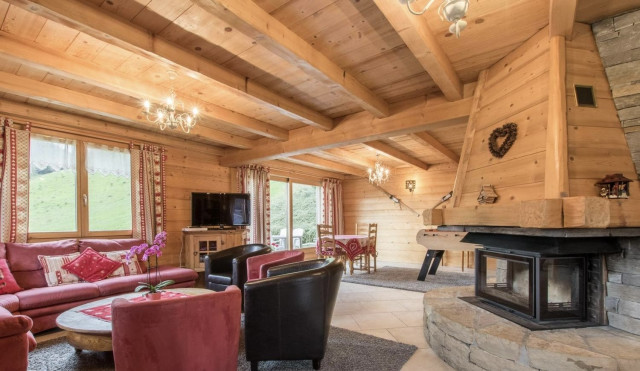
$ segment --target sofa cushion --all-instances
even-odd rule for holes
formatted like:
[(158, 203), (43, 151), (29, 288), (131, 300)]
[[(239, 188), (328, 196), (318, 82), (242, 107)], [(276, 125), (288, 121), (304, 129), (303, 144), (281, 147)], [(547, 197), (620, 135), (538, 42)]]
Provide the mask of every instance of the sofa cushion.
[(9, 268), (6, 259), (0, 259), (0, 294), (12, 294), (23, 289), (18, 285)]
[[(129, 276), (108, 278), (94, 283), (98, 288), (102, 296), (113, 295), (125, 292), (132, 292), (140, 282), (147, 282), (147, 274), (138, 274)], [(197, 273), (190, 269), (167, 266), (160, 266), (158, 272), (160, 274), (157, 282), (155, 278), (155, 269), (151, 269), (151, 276), (152, 282), (157, 283), (158, 281), (169, 280), (169, 279), (173, 280), (177, 283), (188, 282), (197, 280)]]
[(139, 282), (146, 282), (147, 278), (146, 274), (139, 274), (137, 275), (133, 275), (117, 277), (110, 277), (104, 280), (94, 282), (94, 284), (98, 289), (101, 296), (105, 296), (114, 295), (127, 292), (133, 292), (135, 288), (139, 285)]
[(86, 248), (77, 258), (61, 267), (74, 274), (84, 281), (93, 282), (104, 279), (117, 269), (121, 267), (121, 263), (110, 259), (98, 253), (91, 248)]
[[(194, 281), (198, 279), (198, 274), (194, 270), (190, 269), (171, 266), (158, 266), (159, 278), (160, 281), (172, 279), (176, 283)], [(151, 274), (154, 274), (155, 270), (153, 268)]]
[(46, 287), (47, 283), (45, 279), (42, 267), (38, 259), (38, 255), (63, 255), (78, 252), (78, 244), (76, 240), (62, 240), (58, 241), (35, 243), (6, 243), (6, 256), (13, 275), (20, 287), (27, 289), (38, 287)]
[(6, 247), (5, 243), (0, 242), (0, 258), (2, 259), (6, 259)]
[(18, 297), (13, 294), (2, 294), (4, 295), (0, 295), (0, 307), (2, 307), (6, 309), (11, 312), (15, 312), (19, 310), (19, 301)]
[(109, 275), (109, 277), (118, 277), (125, 276), (134, 275), (146, 272), (146, 269), (143, 269), (142, 266), (146, 266), (146, 264), (135, 259), (128, 261), (126, 260), (126, 256), (129, 250), (122, 250), (118, 251), (103, 252), (99, 253), (112, 260), (120, 263), (120, 267), (118, 268)]
[(37, 256), (43, 268), (43, 272), (48, 286), (55, 286), (76, 283), (80, 281), (79, 277), (62, 267), (69, 263), (81, 255), (78, 252), (66, 255), (46, 256)]
[[(81, 252), (88, 247), (90, 247), (98, 252), (110, 252), (126, 250), (127, 252), (134, 246), (138, 246), (145, 242), (144, 240), (131, 238), (133, 239), (83, 239), (79, 240), (79, 248)], [(138, 260), (143, 273), (146, 273), (146, 265), (141, 261), (142, 257), (142, 254), (138, 254)]]
[(100, 295), (98, 288), (92, 283), (77, 283), (69, 285), (64, 285), (49, 287), (35, 288), (19, 292), (15, 294), (18, 297), (21, 311), (37, 308), (87, 299), (96, 298)]

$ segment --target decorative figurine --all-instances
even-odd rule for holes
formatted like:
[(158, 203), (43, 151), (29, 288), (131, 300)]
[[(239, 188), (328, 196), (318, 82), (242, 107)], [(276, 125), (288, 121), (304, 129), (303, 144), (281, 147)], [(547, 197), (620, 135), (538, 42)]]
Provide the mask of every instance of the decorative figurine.
[(491, 204), (495, 203), (495, 202), (498, 197), (492, 185), (488, 184), (489, 185), (483, 185), (477, 200), (479, 204)]
[(629, 182), (634, 181), (625, 177), (620, 173), (616, 173), (607, 175), (595, 185), (599, 187), (599, 194), (601, 197), (612, 198), (621, 198), (625, 199), (629, 197)]

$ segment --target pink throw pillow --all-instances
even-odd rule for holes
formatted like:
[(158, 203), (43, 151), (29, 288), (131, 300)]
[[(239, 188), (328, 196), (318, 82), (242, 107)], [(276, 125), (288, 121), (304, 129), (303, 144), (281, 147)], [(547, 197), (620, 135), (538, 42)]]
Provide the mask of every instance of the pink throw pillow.
[(8, 266), (6, 259), (0, 259), (0, 294), (12, 294), (23, 290), (17, 283), (12, 274)]
[(102, 255), (90, 248), (86, 248), (77, 258), (61, 266), (63, 268), (76, 275), (84, 281), (93, 282), (104, 279), (121, 266), (121, 264)]

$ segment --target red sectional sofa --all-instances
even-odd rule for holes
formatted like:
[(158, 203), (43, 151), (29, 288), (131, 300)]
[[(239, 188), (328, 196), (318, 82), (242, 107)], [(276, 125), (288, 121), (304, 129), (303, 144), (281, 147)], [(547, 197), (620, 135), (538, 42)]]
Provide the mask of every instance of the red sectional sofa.
[[(137, 239), (116, 239), (112, 240), (92, 239), (84, 239), (78, 240), (73, 239), (38, 243), (0, 243), (0, 259), (7, 259), (8, 265), (16, 281), (23, 290), (13, 294), (0, 294), (0, 306), (15, 314), (26, 315), (33, 320), (32, 332), (36, 333), (56, 327), (55, 320), (59, 314), (71, 308), (100, 298), (129, 292), (133, 292), (138, 283), (147, 279), (146, 273), (119, 277), (113, 277), (91, 283), (84, 282), (48, 287), (45, 278), (42, 267), (37, 258), (38, 255), (62, 255), (78, 252), (82, 253), (88, 246), (98, 252), (128, 250), (133, 246), (145, 242)], [(190, 269), (168, 266), (159, 266), (159, 280), (174, 280), (175, 284), (170, 287), (193, 287), (198, 277), (197, 273)]]

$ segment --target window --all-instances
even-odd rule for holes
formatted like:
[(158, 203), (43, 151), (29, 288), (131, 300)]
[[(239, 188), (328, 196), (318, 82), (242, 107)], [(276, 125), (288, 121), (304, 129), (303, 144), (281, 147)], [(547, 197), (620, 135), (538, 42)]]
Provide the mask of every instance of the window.
[[(292, 249), (315, 247), (316, 228), (320, 215), (319, 209), (320, 205), (320, 186), (316, 185), (293, 182), (288, 179), (270, 180), (270, 207), (271, 229), (271, 243), (279, 250), (289, 250), (289, 243), (293, 244)], [(292, 231), (292, 238), (288, 239), (289, 231)]]
[(128, 149), (86, 142), (79, 139), (71, 139), (32, 134), (30, 146), (29, 230), (29, 234), (53, 234), (71, 236), (111, 235), (115, 234), (122, 235), (130, 233), (132, 223), (130, 157)]

